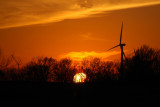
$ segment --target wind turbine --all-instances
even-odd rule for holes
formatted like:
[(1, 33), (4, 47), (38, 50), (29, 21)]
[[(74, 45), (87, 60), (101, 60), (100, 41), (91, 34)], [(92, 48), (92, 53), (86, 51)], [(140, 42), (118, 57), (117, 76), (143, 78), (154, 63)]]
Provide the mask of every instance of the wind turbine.
[(123, 47), (127, 45), (126, 44), (121, 42), (122, 41), (122, 37), (123, 25), (123, 21), (122, 24), (120, 36), (120, 43), (117, 45), (107, 50), (108, 51), (113, 49), (117, 47), (120, 47), (121, 51), (121, 61), (120, 72), (123, 73), (123, 56), (126, 57), (123, 50)]
[(11, 57), (15, 62), (18, 66), (18, 73), (19, 71), (21, 60), (18, 61), (12, 53)]

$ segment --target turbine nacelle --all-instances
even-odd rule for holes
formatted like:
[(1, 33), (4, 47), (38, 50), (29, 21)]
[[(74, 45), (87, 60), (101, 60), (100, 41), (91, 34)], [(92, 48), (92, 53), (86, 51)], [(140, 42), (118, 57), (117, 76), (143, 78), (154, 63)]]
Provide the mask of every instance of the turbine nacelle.
[(124, 44), (118, 44), (121, 46), (126, 46), (125, 42)]

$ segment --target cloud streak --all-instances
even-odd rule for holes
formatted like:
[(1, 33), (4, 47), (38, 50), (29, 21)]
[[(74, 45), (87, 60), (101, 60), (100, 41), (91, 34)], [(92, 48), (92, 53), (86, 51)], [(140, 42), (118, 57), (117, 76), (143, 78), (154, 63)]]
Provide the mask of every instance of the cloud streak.
[(123, 9), (136, 7), (140, 7), (150, 5), (160, 4), (160, 0), (0, 0), (0, 29), (23, 26), (27, 25), (40, 24), (50, 23), (64, 20), (65, 19), (73, 19), (78, 18), (87, 17), (93, 14), (97, 14), (106, 11)]
[(88, 33), (82, 34), (80, 36), (83, 40), (90, 41), (111, 41), (109, 40), (105, 40), (104, 38), (96, 37), (91, 33), (89, 31)]
[(70, 52), (66, 54), (60, 56), (60, 58), (71, 58), (73, 60), (77, 61), (81, 61), (85, 58), (90, 57), (96, 57), (104, 59), (106, 59), (111, 56), (114, 55), (120, 54), (120, 51), (105, 52), (98, 52), (93, 51), (89, 52)]

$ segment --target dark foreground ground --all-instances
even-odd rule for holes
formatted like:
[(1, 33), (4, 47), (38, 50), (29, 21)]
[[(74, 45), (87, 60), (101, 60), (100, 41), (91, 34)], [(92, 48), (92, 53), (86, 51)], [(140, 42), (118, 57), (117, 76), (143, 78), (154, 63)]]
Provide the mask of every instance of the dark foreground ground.
[(46, 83), (16, 82), (0, 82), (0, 107), (2, 103), (3, 104), (8, 104), (17, 105), (21, 104), (21, 106), (26, 105), (36, 104), (40, 105), (42, 104), (61, 107), (71, 106), (78, 107), (92, 107), (90, 106), (102, 107), (106, 106), (111, 107), (135, 107), (139, 106), (143, 107), (147, 106), (152, 107), (156, 107), (160, 106), (160, 84), (157, 82), (133, 82), (113, 81), (107, 81), (109, 82), (101, 83), (87, 83), (77, 84), (53, 83)]

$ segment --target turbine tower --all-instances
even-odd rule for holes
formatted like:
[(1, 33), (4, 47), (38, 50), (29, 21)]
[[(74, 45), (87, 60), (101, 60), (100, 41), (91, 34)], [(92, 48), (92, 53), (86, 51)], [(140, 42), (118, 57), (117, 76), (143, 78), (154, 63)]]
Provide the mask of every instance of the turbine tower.
[(21, 60), (18, 61), (12, 53), (11, 57), (15, 62), (18, 66), (18, 73), (19, 71)]
[(123, 47), (127, 45), (124, 43), (122, 43), (122, 37), (123, 25), (123, 21), (122, 24), (120, 36), (120, 44), (117, 45), (107, 50), (108, 51), (113, 49), (117, 47), (120, 47), (121, 51), (121, 62), (120, 71), (122, 75), (123, 73), (123, 55), (125, 58), (124, 50), (123, 52)]

